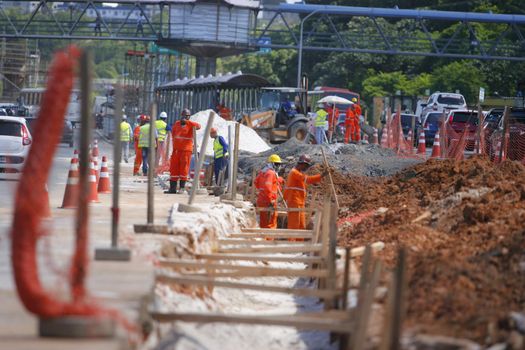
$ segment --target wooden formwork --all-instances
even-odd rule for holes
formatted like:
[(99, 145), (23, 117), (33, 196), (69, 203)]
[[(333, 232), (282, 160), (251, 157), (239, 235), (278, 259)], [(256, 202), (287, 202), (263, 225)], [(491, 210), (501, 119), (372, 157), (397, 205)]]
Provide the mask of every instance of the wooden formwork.
[[(195, 254), (194, 259), (160, 259), (159, 266), (176, 272), (161, 271), (156, 277), (157, 283), (253, 290), (264, 292), (291, 294), (318, 298), (324, 302), (324, 310), (320, 312), (285, 315), (247, 315), (175, 312), (169, 313), (151, 312), (152, 318), (158, 322), (171, 322), (176, 321), (206, 323), (237, 323), (294, 327), (300, 329), (327, 331), (340, 338), (340, 349), (362, 349), (365, 341), (366, 328), (375, 290), (378, 284), (381, 271), (381, 263), (372, 257), (372, 248), (359, 247), (352, 249), (346, 249), (343, 288), (337, 288), (336, 279), (336, 271), (337, 207), (328, 199), (323, 207), (314, 209), (314, 227), (310, 230), (264, 229), (252, 228), (242, 229), (240, 233), (233, 233), (217, 241), (217, 248), (210, 254)], [(349, 287), (349, 260), (357, 256), (363, 256), (361, 279), (358, 296), (358, 307), (354, 310), (348, 310), (346, 300)], [(264, 278), (269, 276), (302, 277), (317, 281), (317, 288), (293, 287), (285, 287), (263, 284)], [(293, 268), (275, 267), (272, 263), (305, 263), (305, 268)], [(265, 266), (253, 265), (246, 265), (246, 262), (263, 262)], [(382, 244), (375, 243), (374, 250), (382, 248)], [(242, 278), (249, 278), (250, 283), (242, 282)], [(261, 277), (261, 284), (252, 282)], [(392, 345), (392, 338), (387, 342)]]

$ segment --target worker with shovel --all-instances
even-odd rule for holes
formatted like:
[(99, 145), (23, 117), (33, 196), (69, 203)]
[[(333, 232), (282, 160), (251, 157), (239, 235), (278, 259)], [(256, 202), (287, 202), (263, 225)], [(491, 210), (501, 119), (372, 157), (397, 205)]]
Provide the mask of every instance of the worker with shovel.
[[(276, 153), (269, 156), (267, 165), (260, 171), (256, 178), (254, 183), (256, 188), (258, 191), (256, 206), (262, 208), (277, 208), (278, 194), (283, 183), (284, 183), (284, 179), (277, 174), (282, 163), (281, 159)], [(273, 210), (271, 211), (264, 211), (260, 212), (260, 228), (269, 228), (273, 229), (277, 228), (277, 212)]]
[(222, 186), (220, 179), (221, 172), (225, 173), (227, 168), (228, 162), (228, 145), (225, 140), (222, 136), (218, 135), (218, 131), (216, 128), (212, 127), (210, 131), (210, 137), (214, 139), (213, 145), (214, 157), (214, 169), (215, 181), (217, 186)]
[[(328, 175), (328, 170), (323, 171), (323, 173), (311, 176), (305, 174), (306, 170), (311, 167), (312, 163), (310, 156), (305, 154), (306, 155), (301, 155), (296, 166), (291, 170), (287, 178), (284, 190), (284, 197), (289, 209), (294, 208), (304, 208), (306, 200), (307, 192), (306, 194), (307, 185), (320, 183), (323, 176)], [(288, 214), (288, 229), (306, 229), (305, 211), (290, 211)]]

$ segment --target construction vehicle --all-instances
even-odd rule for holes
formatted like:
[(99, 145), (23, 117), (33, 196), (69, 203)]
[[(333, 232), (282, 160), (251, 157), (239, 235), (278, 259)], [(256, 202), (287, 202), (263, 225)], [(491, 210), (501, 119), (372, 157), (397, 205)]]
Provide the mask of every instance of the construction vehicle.
[(287, 87), (265, 87), (261, 89), (259, 110), (249, 114), (245, 114), (242, 119), (243, 123), (252, 128), (262, 137), (273, 143), (283, 142), (293, 137), (303, 142), (308, 137), (308, 129), (307, 124), (309, 120), (305, 114), (306, 89)]

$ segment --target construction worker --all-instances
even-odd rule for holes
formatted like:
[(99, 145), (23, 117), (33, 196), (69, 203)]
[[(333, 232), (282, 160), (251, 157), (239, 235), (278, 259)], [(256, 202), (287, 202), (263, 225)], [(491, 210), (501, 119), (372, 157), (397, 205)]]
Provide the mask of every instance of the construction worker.
[(316, 112), (314, 125), (315, 127), (315, 134), (316, 140), (318, 144), (323, 144), (326, 137), (325, 130), (327, 123), (327, 119), (328, 113), (326, 112), (324, 108), (324, 104), (321, 103), (317, 105), (318, 108)]
[(355, 97), (351, 100), (354, 104), (355, 108), (355, 112), (358, 117), (362, 115), (362, 110), (359, 104), (358, 103), (357, 97), (356, 99)]
[[(306, 189), (308, 184), (313, 184), (320, 183), (323, 176), (327, 175), (327, 171), (317, 175), (309, 176), (304, 173), (312, 164), (310, 156), (305, 154), (300, 157), (297, 164), (290, 172), (287, 178), (285, 187), (284, 188), (284, 197), (287, 204), (288, 208), (304, 208), (306, 200)], [(288, 229), (306, 229), (305, 212), (296, 212), (290, 211), (288, 214)]]
[(345, 126), (345, 143), (349, 143), (350, 141), (355, 142), (360, 141), (360, 135), (359, 116), (357, 112), (356, 104), (351, 104), (346, 111)]
[(333, 134), (338, 121), (340, 111), (339, 110), (335, 105), (336, 104), (330, 104), (326, 109), (327, 114), (328, 112), (328, 138), (329, 142), (332, 142)]
[(132, 136), (132, 130), (131, 126), (127, 121), (127, 116), (123, 114), (122, 119), (122, 120), (120, 124), (120, 131), (121, 153), (121, 157), (120, 162), (122, 161), (122, 157), (123, 157), (125, 162), (128, 163), (129, 155), (129, 144), (131, 140)]
[[(282, 163), (281, 158), (276, 154), (271, 154), (268, 159), (268, 163), (259, 173), (256, 178), (254, 183), (258, 193), (256, 204), (257, 207), (264, 208), (277, 208), (278, 194), (285, 180), (277, 174)], [(260, 214), (260, 228), (277, 228), (277, 211), (262, 211)]]
[(135, 127), (133, 135), (134, 144), (135, 152), (135, 157), (133, 173), (134, 176), (139, 176), (139, 170), (142, 163), (142, 151), (139, 146), (139, 142), (140, 130), (141, 126), (145, 124), (146, 119), (144, 115), (140, 115), (137, 119), (139, 124)]
[(232, 120), (231, 110), (225, 106), (224, 102), (220, 102), (217, 106), (216, 108), (217, 112), (220, 116), (221, 117), (226, 120)]
[(155, 125), (158, 135), (158, 145), (155, 164), (158, 166), (160, 157), (164, 157), (165, 147), (165, 141), (167, 133), (167, 113), (163, 111), (159, 114), (159, 119), (155, 121)]
[[(218, 132), (216, 128), (211, 128), (210, 133), (210, 137), (214, 139), (213, 145), (214, 157), (214, 168), (215, 182), (217, 186), (222, 186), (222, 183), (219, 183), (219, 177), (222, 170), (226, 175), (226, 171), (228, 162), (228, 145), (223, 137), (218, 135)], [(226, 177), (225, 175), (223, 179)]]
[(158, 134), (156, 128), (154, 131), (155, 144), (150, 146), (150, 117), (145, 115), (145, 123), (140, 127), (139, 142), (139, 148), (141, 149), (142, 157), (142, 168), (143, 176), (147, 176), (148, 170), (148, 157), (150, 150), (151, 152), (151, 147), (157, 147)]
[(183, 193), (188, 176), (193, 148), (193, 128), (198, 130), (201, 127), (199, 123), (189, 120), (190, 114), (191, 114), (189, 109), (184, 109), (182, 112), (181, 119), (173, 124), (172, 128), (173, 150), (170, 162), (170, 189), (164, 193), (177, 193), (177, 183), (180, 181), (179, 193)]

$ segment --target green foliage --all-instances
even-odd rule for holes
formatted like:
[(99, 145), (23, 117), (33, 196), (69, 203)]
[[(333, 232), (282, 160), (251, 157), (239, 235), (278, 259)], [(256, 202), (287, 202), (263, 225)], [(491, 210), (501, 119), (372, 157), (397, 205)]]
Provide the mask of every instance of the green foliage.
[(476, 101), (480, 87), (486, 85), (480, 69), (474, 66), (473, 62), (465, 61), (457, 61), (438, 68), (434, 70), (431, 79), (431, 85), (433, 90), (451, 92), (458, 90), (463, 94), (468, 102), (473, 103)]

